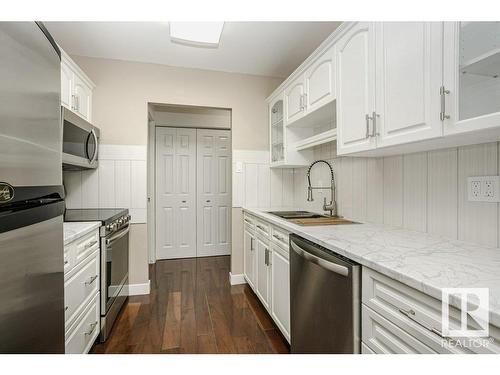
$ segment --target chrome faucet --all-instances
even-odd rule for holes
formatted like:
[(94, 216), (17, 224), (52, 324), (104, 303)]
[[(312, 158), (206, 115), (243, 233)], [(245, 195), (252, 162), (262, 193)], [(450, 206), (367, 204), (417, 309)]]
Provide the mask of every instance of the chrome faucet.
[[(307, 201), (312, 202), (313, 200), (313, 189), (330, 189), (331, 193), (331, 201), (327, 204), (325, 196), (324, 200), (323, 209), (325, 211), (330, 211), (330, 216), (337, 216), (337, 207), (335, 197), (335, 183), (333, 169), (331, 165), (327, 161), (323, 160), (317, 160), (310, 165), (307, 172), (308, 186), (308, 194)], [(318, 163), (323, 163), (327, 164), (330, 170), (331, 176), (331, 187), (312, 187), (311, 182), (310, 173), (313, 166)]]

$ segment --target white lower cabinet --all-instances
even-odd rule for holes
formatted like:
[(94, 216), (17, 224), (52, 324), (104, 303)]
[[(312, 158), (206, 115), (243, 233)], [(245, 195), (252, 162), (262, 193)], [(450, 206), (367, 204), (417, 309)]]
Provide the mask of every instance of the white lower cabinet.
[(277, 246), (273, 246), (271, 265), (271, 312), (274, 320), (287, 340), (290, 341), (290, 274), (288, 252), (283, 250)]
[(65, 352), (73, 354), (85, 354), (89, 351), (100, 332), (100, 260), (99, 229), (95, 230), (66, 245), (64, 251), (65, 266), (64, 285), (65, 317)]
[(100, 332), (100, 295), (98, 292), (87, 306), (86, 305), (79, 318), (69, 330), (66, 335), (65, 348), (66, 354), (83, 354), (88, 353), (93, 344)]
[(249, 215), (245, 213), (244, 218), (244, 275), (247, 282), (259, 299), (285, 338), (290, 342), (290, 276), (288, 254), (288, 233), (282, 229)]
[[(441, 301), (368, 268), (363, 267), (362, 276), (362, 342), (372, 350), (377, 353), (500, 353), (500, 328), (490, 325), (489, 329), (489, 337), (484, 339), (490, 343), (486, 346), (467, 345), (466, 339), (444, 337), (442, 333), (441, 309), (442, 305)], [(456, 329), (460, 326), (460, 311), (450, 305), (449, 312), (450, 325)]]
[(266, 309), (269, 309), (270, 303), (270, 284), (271, 276), (270, 257), (270, 253), (269, 244), (260, 238), (258, 236), (256, 241), (257, 247), (257, 285), (256, 291), (261, 301)]
[(247, 281), (250, 286), (254, 289), (255, 283), (256, 266), (255, 262), (256, 258), (255, 245), (255, 237), (253, 233), (248, 230), (245, 225), (244, 236), (244, 274)]

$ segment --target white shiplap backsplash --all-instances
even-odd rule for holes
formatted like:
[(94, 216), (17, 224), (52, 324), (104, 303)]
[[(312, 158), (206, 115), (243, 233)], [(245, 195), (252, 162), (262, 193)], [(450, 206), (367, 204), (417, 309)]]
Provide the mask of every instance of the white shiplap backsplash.
[[(316, 147), (314, 151), (315, 159), (325, 159), (332, 162), (337, 182), (337, 197), (340, 214), (351, 219), (403, 227), (408, 229), (431, 233), (478, 244), (499, 247), (499, 204), (483, 202), (467, 202), (467, 176), (499, 175), (499, 144), (496, 142), (449, 149), (380, 158), (365, 158), (337, 157), (334, 144), (327, 144)], [(329, 191), (315, 191), (315, 202), (306, 202), (306, 168), (294, 170), (294, 204), (297, 208), (321, 211), (324, 195), (329, 199)], [(323, 184), (328, 185), (329, 174), (325, 166), (314, 167), (312, 179), (314, 185)]]
[(99, 148), (99, 166), (97, 170), (74, 171), (64, 171), (63, 176), (66, 192), (66, 208), (128, 208), (131, 215), (133, 223), (146, 223), (147, 175), (146, 146), (130, 145), (109, 145), (101, 144)]

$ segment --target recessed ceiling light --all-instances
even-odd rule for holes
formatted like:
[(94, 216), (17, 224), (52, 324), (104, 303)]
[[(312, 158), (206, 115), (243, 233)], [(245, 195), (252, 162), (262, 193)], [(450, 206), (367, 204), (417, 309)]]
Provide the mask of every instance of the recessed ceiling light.
[(214, 48), (218, 47), (224, 24), (224, 22), (170, 22), (170, 35), (172, 42), (191, 45), (193, 46)]

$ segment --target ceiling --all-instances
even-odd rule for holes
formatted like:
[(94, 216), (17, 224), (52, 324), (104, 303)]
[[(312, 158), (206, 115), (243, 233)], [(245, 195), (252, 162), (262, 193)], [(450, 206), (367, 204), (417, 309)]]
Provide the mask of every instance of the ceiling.
[(219, 48), (198, 48), (172, 43), (170, 39), (168, 22), (45, 22), (46, 26), (54, 38), (68, 54), (92, 57), (161, 64), (175, 66), (278, 77), (286, 77), (330, 34), (339, 26), (341, 22), (226, 22), (222, 34)]

